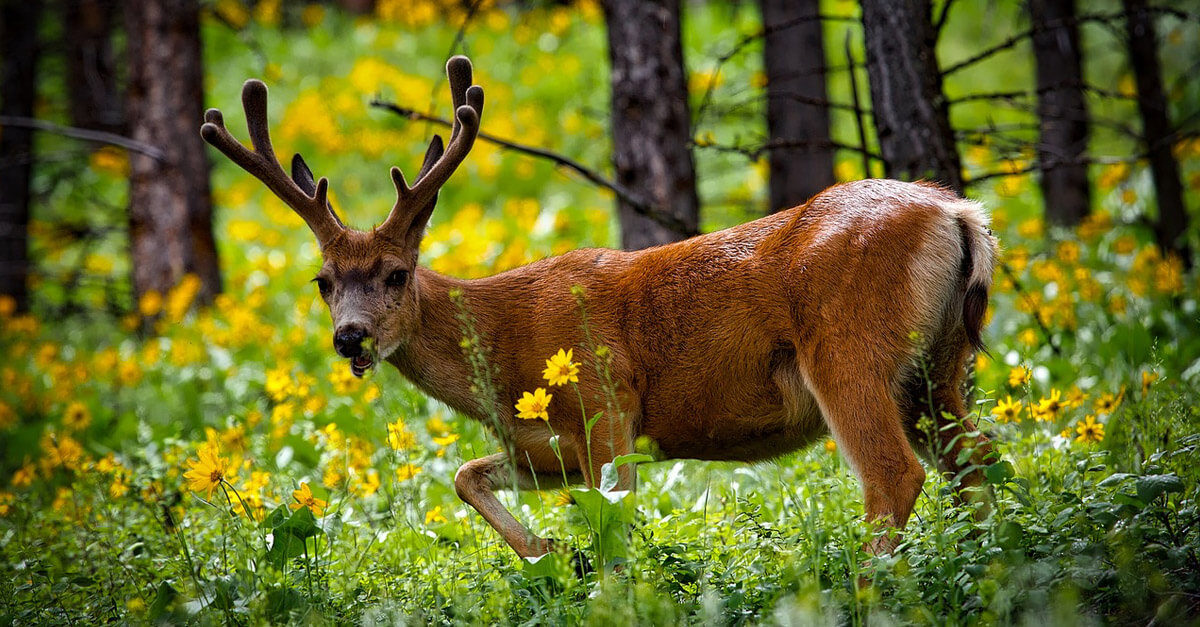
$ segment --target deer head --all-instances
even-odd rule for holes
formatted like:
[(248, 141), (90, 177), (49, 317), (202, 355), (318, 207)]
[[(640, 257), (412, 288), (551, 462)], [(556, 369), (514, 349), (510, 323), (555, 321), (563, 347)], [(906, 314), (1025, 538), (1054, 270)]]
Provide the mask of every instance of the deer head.
[(481, 87), (472, 84), (472, 65), (465, 56), (454, 56), (446, 64), (455, 112), (451, 138), (445, 149), (440, 136), (434, 136), (411, 188), (399, 168), (390, 168), (398, 197), (385, 222), (366, 232), (347, 227), (327, 200), (328, 182), (324, 177), (314, 181), (313, 173), (298, 153), (292, 159), (290, 179), (279, 163), (272, 148), (267, 121), (267, 87), (253, 78), (243, 85), (242, 100), (253, 150), (247, 149), (226, 130), (220, 110), (208, 109), (201, 131), (203, 138), (260, 181), (305, 220), (317, 239), (324, 260), (314, 281), (331, 314), (334, 328), (333, 341), (336, 353), (350, 360), (352, 372), (359, 376), (410, 340), (417, 331), (419, 307), (416, 270), (419, 247), (439, 191), (470, 150), (478, 131), (485, 96)]

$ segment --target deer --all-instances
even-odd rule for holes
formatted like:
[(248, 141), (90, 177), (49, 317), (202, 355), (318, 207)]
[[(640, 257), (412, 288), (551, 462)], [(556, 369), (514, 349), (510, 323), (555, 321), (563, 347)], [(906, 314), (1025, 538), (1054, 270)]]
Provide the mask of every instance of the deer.
[[(303, 218), (319, 244), (322, 263), (314, 282), (331, 315), (333, 349), (359, 377), (384, 360), (425, 393), (477, 421), (499, 416), (490, 429), (512, 444), (510, 450), (465, 462), (453, 477), (455, 489), (520, 557), (533, 558), (565, 547), (537, 535), (512, 515), (495, 496), (500, 489), (553, 489), (568, 483), (595, 486), (603, 465), (634, 451), (638, 437), (650, 438), (666, 459), (768, 461), (830, 436), (861, 485), (865, 517), (889, 530), (868, 541), (867, 550), (878, 555), (895, 550), (927, 476), (918, 454), (948, 477), (958, 477), (961, 499), (982, 486), (983, 465), (994, 451), (966, 412), (965, 387), (973, 354), (983, 348), (981, 336), (998, 249), (984, 207), (934, 183), (873, 179), (832, 185), (801, 205), (734, 227), (643, 250), (579, 249), (487, 277), (468, 280), (442, 275), (418, 264), (419, 248), (441, 189), (467, 156), (479, 131), (485, 92), (472, 82), (472, 63), (457, 55), (445, 64), (454, 112), (449, 143), (434, 135), (411, 187), (399, 167), (390, 168), (397, 199), (383, 222), (367, 231), (346, 226), (328, 200), (329, 180), (316, 178), (299, 153), (292, 158), (290, 177), (275, 156), (268, 129), (266, 84), (254, 79), (246, 80), (241, 94), (252, 150), (229, 134), (219, 109), (208, 109), (200, 132), (206, 141), (261, 182)], [(589, 327), (604, 344), (619, 410), (602, 414), (587, 440), (578, 400), (569, 394), (556, 394), (544, 420), (519, 420), (512, 409), (520, 393), (538, 387), (542, 362), (561, 347), (585, 351), (574, 288), (586, 294)], [(495, 398), (479, 398), (460, 345), (463, 334), (452, 293), (466, 302), (495, 372)], [(602, 385), (585, 364), (578, 383), (582, 399), (600, 398)], [(631, 463), (619, 468), (616, 489), (634, 490), (637, 472)], [(917, 427), (923, 415), (935, 421), (936, 429)]]

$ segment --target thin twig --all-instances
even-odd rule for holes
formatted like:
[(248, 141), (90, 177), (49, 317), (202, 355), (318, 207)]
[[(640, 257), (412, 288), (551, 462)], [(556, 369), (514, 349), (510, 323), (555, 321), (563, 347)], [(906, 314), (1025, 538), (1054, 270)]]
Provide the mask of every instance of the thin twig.
[[(858, 136), (862, 152), (863, 176), (869, 178), (871, 174), (870, 167), (871, 163), (869, 154), (867, 152), (868, 148), (866, 134), (857, 82), (857, 74), (855, 70), (855, 63), (852, 50), (852, 31), (847, 28), (844, 44), (848, 67), (848, 75)], [(946, 0), (948, 5), (950, 0)]]
[(1062, 350), (1048, 326), (1041, 316), (1036, 306), (1036, 302), (1031, 298), (1012, 269), (1005, 261), (1001, 260), (999, 265), (1003, 273), (1009, 278), (1013, 285), (1016, 292), (1026, 300), (1032, 310), (1032, 317), (1043, 333), (1056, 356), (1062, 357)]
[(708, 148), (719, 152), (736, 153), (744, 156), (751, 161), (756, 161), (765, 153), (775, 150), (789, 149), (794, 151), (798, 149), (802, 152), (819, 152), (831, 149), (838, 150), (844, 150), (861, 154), (868, 158), (878, 159), (882, 160), (882, 156), (862, 147), (829, 140), (793, 139), (780, 139), (766, 142), (754, 147), (736, 145), (712, 143), (694, 143), (697, 148)]
[(0, 126), (9, 126), (26, 128), (53, 133), (82, 140), (118, 146), (150, 157), (160, 162), (167, 162), (167, 155), (161, 148), (113, 133), (61, 125), (44, 120), (26, 117), (0, 115)]
[(940, 36), (940, 34), (948, 18), (951, 7), (953, 4), (954, 0), (945, 0), (942, 6), (938, 16), (934, 24), (934, 40), (936, 41)]
[(968, 58), (953, 64), (942, 70), (943, 78), (986, 59), (998, 53), (1009, 49), (1040, 32), (1072, 25), (1082, 24), (1090, 22), (1106, 22), (1121, 17), (1123, 13), (1115, 12), (1111, 13), (1077, 15), (1072, 18), (1055, 20), (1049, 22), (1037, 24), (1008, 38), (993, 46), (985, 49)]
[[(547, 149), (518, 143), (480, 131), (476, 137), (506, 149), (530, 156), (548, 160), (559, 166), (565, 167), (575, 172), (594, 184), (609, 190), (640, 214), (670, 229), (688, 236), (698, 235), (699, 231), (675, 217), (659, 211), (634, 192), (573, 159)], [(443, 118), (427, 114), (386, 101), (375, 99), (370, 102), (370, 106), (384, 109), (407, 119), (428, 122), (448, 127), (452, 127), (452, 122)]]

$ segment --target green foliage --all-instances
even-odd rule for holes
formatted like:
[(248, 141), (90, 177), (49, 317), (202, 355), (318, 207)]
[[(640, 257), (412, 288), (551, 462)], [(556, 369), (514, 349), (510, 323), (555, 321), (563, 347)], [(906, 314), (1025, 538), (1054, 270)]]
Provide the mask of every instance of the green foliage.
[[(126, 297), (128, 265), (122, 233), (126, 156), (110, 150), (79, 154), (64, 139), (39, 136), (39, 153), (62, 157), (38, 166), (35, 185), (46, 199), (31, 225), (38, 268), (36, 316), (0, 315), (0, 625), (78, 622), (456, 624), (902, 623), (945, 624), (1194, 622), (1200, 614), (1200, 464), (1200, 326), (1197, 273), (1154, 249), (1144, 222), (1152, 185), (1142, 163), (1096, 167), (1096, 214), (1077, 230), (1046, 228), (1032, 176), (1013, 174), (982, 182), (971, 192), (991, 208), (1008, 270), (996, 276), (986, 355), (976, 361), (975, 422), (996, 442), (1000, 458), (985, 467), (991, 512), (953, 504), (954, 485), (932, 471), (898, 552), (870, 558), (861, 549), (877, 530), (863, 525), (861, 491), (831, 442), (765, 465), (706, 464), (631, 454), (606, 465), (595, 488), (501, 496), (518, 518), (565, 548), (538, 560), (520, 560), (453, 490), (456, 466), (498, 448), (487, 429), (430, 400), (387, 368), (359, 381), (330, 350), (328, 317), (310, 282), (319, 254), (302, 222), (232, 164), (214, 159), (214, 185), (227, 293), (209, 308), (193, 308), (194, 283), (132, 305), (159, 320), (155, 335), (137, 335)], [(331, 182), (336, 205), (352, 223), (380, 222), (393, 201), (386, 165), (414, 166), (434, 129), (367, 108), (372, 96), (448, 111), (440, 68), (465, 15), (432, 3), (380, 1), (382, 17), (355, 18), (322, 8), (237, 13), (238, 2), (214, 2), (205, 23), (208, 99), (239, 129), (238, 88), (248, 75), (270, 83), (273, 132), (280, 155), (299, 150)], [(597, 8), (587, 3), (575, 8), (487, 9), (473, 19), (457, 49), (471, 54), (489, 98), (482, 130), (559, 150), (589, 164), (607, 163), (605, 40)], [(441, 195), (421, 262), (459, 276), (480, 276), (575, 247), (614, 243), (611, 199), (547, 164), (479, 145)], [(696, 129), (722, 143), (763, 131), (761, 105), (742, 101), (761, 73), (753, 44), (719, 68), (709, 64), (758, 27), (752, 6), (688, 6), (685, 43), (695, 88), (713, 85), (714, 101)], [(764, 191), (765, 162), (699, 149), (706, 229), (755, 218)], [(943, 58), (961, 59), (1004, 34), (993, 27), (1007, 9), (956, 4), (939, 48)], [(957, 73), (946, 85), (952, 95), (1005, 89), (1032, 71), (1010, 60)], [(983, 139), (963, 151), (970, 173), (1018, 172), (1028, 157)], [(184, 479), (203, 446), (219, 454), (222, 476), (208, 501)], [(975, 104), (954, 109), (956, 125), (1028, 122), (1028, 111)], [(495, 395), (482, 345), (464, 315), (464, 358), (472, 361), (481, 398)], [(1101, 51), (1088, 64), (1096, 82), (1118, 91), (1129, 74), (1113, 53)], [(1174, 25), (1166, 30), (1164, 61), (1177, 72), (1197, 34)], [(1177, 145), (1194, 208), (1200, 172), (1200, 141)], [(637, 463), (638, 492), (616, 491), (618, 466)], [(62, 87), (47, 84), (43, 115), (64, 116)], [(835, 115), (835, 138), (854, 143), (853, 120)], [(858, 177), (858, 157), (840, 154), (839, 176)], [(1200, 102), (1194, 82), (1187, 82), (1171, 106)], [(588, 422), (616, 405), (606, 399), (579, 418)], [(1131, 152), (1117, 137), (1100, 137), (1099, 146)], [(59, 316), (69, 300), (87, 315)], [(852, 3), (833, 3), (838, 15), (854, 12)], [(1129, 116), (1126, 101), (1104, 113)]]

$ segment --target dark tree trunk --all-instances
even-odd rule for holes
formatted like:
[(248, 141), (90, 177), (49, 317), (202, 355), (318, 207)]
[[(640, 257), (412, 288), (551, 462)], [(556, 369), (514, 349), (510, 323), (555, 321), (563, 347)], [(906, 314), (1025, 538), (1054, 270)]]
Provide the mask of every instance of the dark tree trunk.
[(1156, 30), (1145, 0), (1123, 0), (1126, 16), (1127, 43), (1136, 80), (1139, 108), (1143, 122), (1143, 136), (1147, 147), (1159, 210), (1154, 229), (1158, 245), (1164, 252), (1173, 251), (1180, 255), (1187, 265), (1191, 266), (1191, 255), (1186, 236), (1189, 220), (1184, 202), (1179, 167), (1172, 153), (1174, 133), (1170, 123), (1157, 48)]
[[(680, 32), (679, 0), (605, 0), (604, 5), (611, 63), (613, 147), (617, 181), (652, 205), (654, 211), (661, 212), (694, 231), (698, 228), (698, 205), (693, 158), (690, 145), (691, 124)], [(684, 239), (687, 234), (673, 230), (642, 214), (625, 202), (618, 200), (618, 212), (622, 233), (622, 246), (627, 249), (637, 249)]]
[(770, 211), (774, 212), (801, 204), (835, 182), (828, 110), (819, 103), (827, 102), (826, 73), (822, 23), (819, 19), (819, 0), (759, 0), (764, 30), (764, 64), (767, 83), (767, 119), (770, 143), (778, 144), (808, 141), (811, 145), (797, 149), (779, 148), (770, 150)]
[(887, 175), (896, 178), (933, 180), (961, 192), (963, 188), (960, 160), (948, 116), (948, 103), (942, 91), (941, 75), (935, 53), (936, 32), (931, 22), (929, 0), (861, 0), (862, 16), (874, 121)]
[[(33, 156), (32, 129), (9, 126), (0, 128), (0, 294), (14, 299), (18, 312), (28, 309), (27, 281), (29, 268), (27, 231), (30, 205), (30, 184)], [(38, 51), (37, 31), (41, 3), (24, 0), (3, 0), (0, 6), (2, 17), (0, 24), (0, 52), (3, 56), (0, 62), (0, 114), (7, 116), (32, 117), (36, 88), (35, 76)]]
[(201, 280), (200, 300), (207, 301), (220, 291), (221, 281), (212, 228), (212, 215), (207, 154), (198, 130), (203, 118), (202, 63), (199, 24), (199, 4), (194, 0), (128, 0), (124, 6), (129, 54), (129, 89), (127, 107), (131, 138), (163, 149), (167, 156), (163, 162), (141, 154), (131, 154), (130, 231), (135, 294), (139, 296), (150, 290), (164, 292), (176, 284), (186, 273), (195, 273)]
[(1088, 111), (1084, 93), (1079, 30), (1077, 26), (1075, 0), (1029, 0), (1028, 7), (1035, 30), (1033, 40), (1036, 65), (1038, 101), (1037, 110), (1040, 127), (1038, 155), (1046, 218), (1053, 223), (1070, 226), (1077, 225), (1090, 211), (1091, 203), (1087, 167), (1084, 158), (1088, 147), (1089, 131)]
[(81, 128), (101, 130), (120, 134), (124, 134), (124, 119), (121, 100), (117, 84), (116, 68), (112, 44), (112, 33), (116, 18), (115, 0), (65, 0), (62, 4), (66, 37), (67, 75), (67, 87), (72, 125)]

